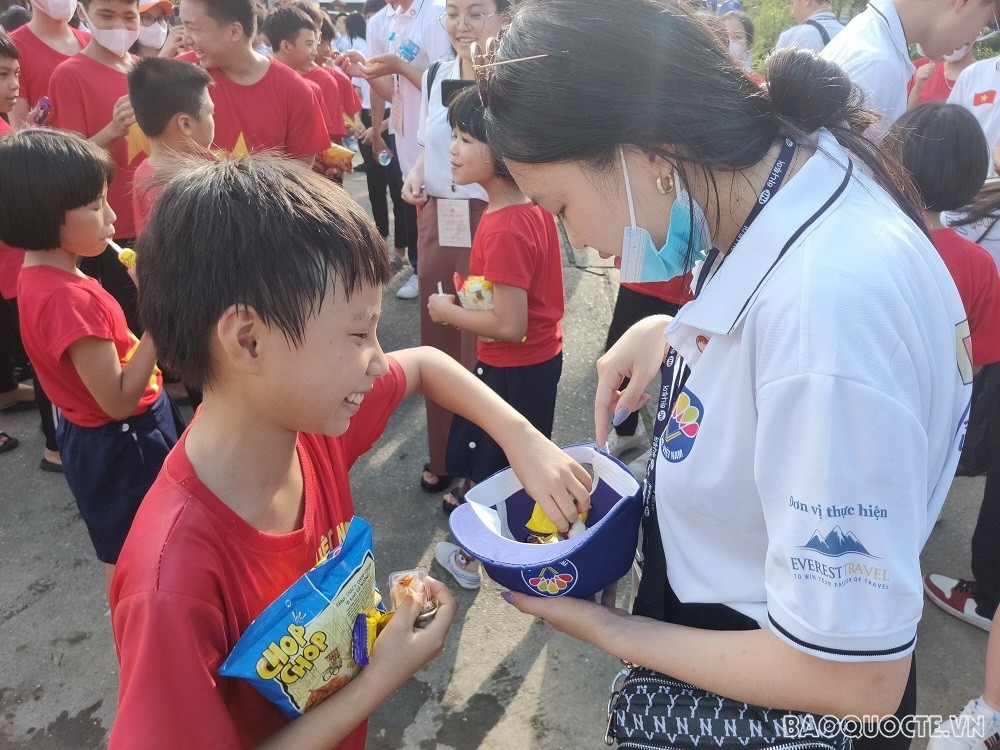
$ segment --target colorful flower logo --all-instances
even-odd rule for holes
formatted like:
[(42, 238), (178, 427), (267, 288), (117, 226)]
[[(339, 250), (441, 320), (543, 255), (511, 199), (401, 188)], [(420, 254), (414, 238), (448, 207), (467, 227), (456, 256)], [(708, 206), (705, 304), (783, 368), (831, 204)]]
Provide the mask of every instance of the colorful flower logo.
[(666, 460), (675, 463), (681, 461), (689, 454), (700, 429), (700, 423), (704, 414), (704, 407), (696, 396), (685, 389), (678, 397), (672, 411), (661, 442), (661, 452)]
[(521, 578), (535, 591), (543, 596), (558, 596), (568, 593), (573, 587), (579, 576), (575, 566), (568, 559), (556, 564), (543, 567), (536, 571), (524, 571)]

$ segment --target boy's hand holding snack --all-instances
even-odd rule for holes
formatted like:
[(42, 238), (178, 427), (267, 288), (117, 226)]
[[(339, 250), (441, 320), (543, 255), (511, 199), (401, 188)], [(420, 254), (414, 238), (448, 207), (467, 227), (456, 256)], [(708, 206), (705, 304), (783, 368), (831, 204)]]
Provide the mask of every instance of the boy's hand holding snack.
[[(416, 587), (394, 586), (391, 592), (396, 608), (393, 617), (377, 638), (370, 663), (366, 669), (376, 673), (378, 681), (394, 682), (394, 689), (442, 652), (447, 633), (457, 612), (457, 604), (450, 591), (440, 582), (426, 575), (423, 579), (423, 593)], [(417, 622), (427, 601), (437, 601), (437, 613), (420, 628)]]
[(428, 310), (432, 321), (436, 323), (445, 324), (450, 324), (449, 311), (455, 307), (456, 303), (456, 296), (448, 294), (439, 293), (431, 295), (428, 299)]

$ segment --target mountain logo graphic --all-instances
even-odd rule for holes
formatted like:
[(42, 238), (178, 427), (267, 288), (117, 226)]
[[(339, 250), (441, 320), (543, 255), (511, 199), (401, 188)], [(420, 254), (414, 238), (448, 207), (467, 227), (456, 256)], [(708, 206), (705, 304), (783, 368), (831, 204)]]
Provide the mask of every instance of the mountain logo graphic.
[(837, 526), (825, 536), (821, 536), (820, 531), (817, 529), (809, 540), (802, 548), (812, 550), (829, 557), (838, 557), (848, 554), (859, 554), (877, 559), (877, 556), (872, 555), (855, 535), (850, 531), (845, 534), (838, 525)]

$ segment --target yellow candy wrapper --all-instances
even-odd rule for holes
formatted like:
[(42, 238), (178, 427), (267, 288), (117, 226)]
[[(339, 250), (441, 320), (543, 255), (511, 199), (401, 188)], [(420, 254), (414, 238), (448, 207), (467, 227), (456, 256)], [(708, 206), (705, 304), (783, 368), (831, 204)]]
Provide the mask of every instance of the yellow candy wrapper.
[(329, 148), (322, 152), (321, 159), (324, 165), (329, 168), (336, 168), (348, 173), (353, 171), (353, 160), (355, 152), (345, 147), (335, 144), (331, 144)]

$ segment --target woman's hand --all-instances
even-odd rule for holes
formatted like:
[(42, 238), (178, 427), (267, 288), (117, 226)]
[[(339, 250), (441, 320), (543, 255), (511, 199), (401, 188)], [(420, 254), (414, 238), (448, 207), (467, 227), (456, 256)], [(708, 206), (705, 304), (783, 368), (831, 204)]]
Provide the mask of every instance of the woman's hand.
[(517, 440), (514, 446), (502, 445), (512, 468), (528, 495), (540, 505), (547, 516), (564, 534), (578, 518), (580, 513), (589, 510), (592, 481), (586, 469), (537, 431), (532, 430), (528, 437)]
[(424, 189), (423, 181), (424, 179), (423, 170), (418, 170), (416, 166), (410, 170), (402, 186), (401, 195), (404, 201), (415, 206), (420, 206), (428, 203), (428, 197)]
[(369, 80), (393, 74), (399, 73), (401, 69), (401, 60), (396, 54), (384, 54), (370, 58), (364, 63), (355, 68), (360, 72), (360, 76)]
[(175, 26), (170, 31), (163, 46), (158, 53), (159, 57), (173, 58), (184, 51), (184, 28), (181, 26)]
[(627, 612), (597, 603), (589, 599), (579, 599), (566, 596), (556, 597), (536, 597), (514, 592), (506, 592), (504, 598), (509, 600), (519, 611), (543, 619), (556, 630), (577, 639), (603, 648), (604, 634), (614, 627), (618, 617), (632, 617)]
[[(659, 372), (665, 355), (666, 345), (663, 333), (671, 318), (667, 316), (652, 316), (641, 321), (630, 328), (609, 351), (597, 361), (598, 381), (595, 398), (595, 434), (598, 446), (606, 445), (608, 433), (608, 416), (614, 414), (613, 423), (618, 424), (648, 401), (650, 397), (644, 393), (646, 387)], [(626, 377), (630, 381), (626, 389), (620, 391), (621, 383)]]

